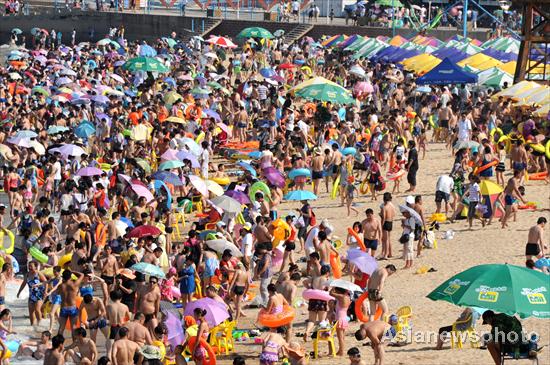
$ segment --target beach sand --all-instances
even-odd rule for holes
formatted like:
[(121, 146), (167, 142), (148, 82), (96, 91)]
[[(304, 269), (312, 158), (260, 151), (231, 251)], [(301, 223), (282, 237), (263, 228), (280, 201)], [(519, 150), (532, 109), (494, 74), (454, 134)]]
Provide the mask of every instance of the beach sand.
[[(437, 333), (438, 327), (451, 325), (464, 309), (446, 302), (429, 300), (426, 295), (448, 278), (457, 273), (476, 265), (490, 263), (507, 263), (523, 266), (525, 261), (524, 252), (528, 230), (540, 215), (549, 218), (549, 188), (542, 181), (527, 182), (527, 201), (537, 201), (539, 209), (535, 211), (519, 211), (517, 223), (510, 222), (510, 228), (502, 230), (498, 221), (482, 229), (480, 222), (474, 222), (474, 230), (469, 231), (465, 220), (458, 221), (453, 224), (443, 223), (437, 235), (439, 249), (427, 249), (422, 252), (422, 258), (415, 260), (412, 270), (400, 270), (405, 262), (398, 258), (380, 262), (380, 265), (394, 264), (399, 270), (386, 281), (384, 293), (390, 312), (395, 313), (400, 306), (411, 306), (413, 313), (413, 332), (425, 333), (429, 331)], [(469, 364), (494, 364), (487, 350), (471, 349), (468, 343), (462, 349), (451, 349), (448, 342), (441, 351), (434, 350), (435, 343), (435, 342), (416, 341), (403, 347), (386, 347), (386, 364)], [(450, 171), (453, 160), (443, 144), (429, 144), (426, 159), (420, 161), (417, 194), (422, 194), (427, 218), (435, 211), (434, 192), (436, 181), (439, 175)], [(334, 235), (345, 241), (347, 228), (355, 221), (364, 219), (364, 210), (371, 207), (377, 213), (381, 198), (376, 202), (371, 202), (370, 197), (361, 196), (356, 199), (356, 208), (361, 212), (359, 217), (347, 217), (345, 207), (339, 207), (339, 200), (331, 200), (322, 186), (320, 199), (312, 204), (318, 220), (326, 218), (335, 229)], [(218, 356), (217, 362), (223, 365), (230, 364), (234, 355), (238, 354), (246, 358), (247, 363), (255, 365), (262, 347), (251, 342), (236, 342), (236, 351), (227, 356)], [(28, 323), (25, 300), (14, 301), (7, 299), (14, 313), (14, 327), (19, 334), (34, 335)], [(550, 328), (548, 320), (530, 319), (522, 320), (524, 330), (538, 332), (542, 337), (539, 345), (548, 347), (550, 340)], [(346, 349), (358, 345), (367, 364), (375, 363), (371, 346), (362, 346), (363, 342), (356, 341), (353, 334), (359, 326), (359, 322), (352, 322), (346, 334)], [(327, 357), (327, 346), (323, 343), (320, 347), (321, 359), (310, 360), (310, 364), (326, 365), (336, 363), (349, 364), (348, 357)], [(247, 317), (240, 320), (239, 329), (252, 329), (259, 309), (245, 309)], [(294, 323), (294, 332), (303, 332), (307, 311), (306, 306), (296, 309), (297, 316)], [(400, 257), (401, 245), (397, 241), (401, 233), (400, 224), (396, 220), (394, 224), (393, 239), (394, 256)], [(281, 215), (285, 215), (300, 206), (296, 203), (283, 203), (279, 210)], [(541, 365), (550, 364), (550, 350), (544, 349), (538, 358)], [(415, 274), (416, 270), (423, 265), (438, 271), (421, 275)], [(453, 240), (442, 240), (444, 232), (451, 229), (456, 232)], [(394, 205), (403, 204), (406, 195), (402, 193), (394, 196)], [(41, 362), (26, 359), (11, 361), (15, 364), (36, 364)], [(100, 354), (104, 354), (104, 340), (99, 334), (98, 343)], [(480, 320), (476, 327), (478, 331), (488, 331), (491, 327), (482, 325)], [(404, 178), (401, 185), (402, 192), (409, 186)], [(530, 360), (522, 360), (512, 364), (530, 364)], [(312, 351), (311, 340), (306, 346), (307, 352)], [(386, 188), (391, 191), (392, 183)], [(345, 246), (340, 253), (345, 254)], [(302, 255), (295, 254), (295, 259)], [(506, 178), (511, 175), (507, 171)]]

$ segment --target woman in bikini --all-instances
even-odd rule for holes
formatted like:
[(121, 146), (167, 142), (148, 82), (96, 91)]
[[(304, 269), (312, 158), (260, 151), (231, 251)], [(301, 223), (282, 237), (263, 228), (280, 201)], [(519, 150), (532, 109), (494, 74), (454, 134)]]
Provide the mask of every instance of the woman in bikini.
[(199, 339), (202, 338), (207, 339), (208, 337), (209, 327), (205, 318), (207, 311), (201, 308), (194, 308), (193, 316), (199, 325), (196, 338), (195, 345), (191, 352), (193, 360), (194, 360), (196, 365), (202, 365), (207, 353), (205, 348), (201, 346)]

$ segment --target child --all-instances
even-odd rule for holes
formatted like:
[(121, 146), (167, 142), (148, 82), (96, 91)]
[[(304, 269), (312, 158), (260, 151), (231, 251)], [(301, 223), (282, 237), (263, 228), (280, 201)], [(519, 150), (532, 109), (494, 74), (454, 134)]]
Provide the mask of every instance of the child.
[(422, 152), (422, 159), (426, 158), (425, 157), (426, 151), (427, 138), (426, 134), (426, 130), (423, 128), (422, 127), (420, 135), (418, 137), (418, 142), (419, 150), (423, 151)]
[(505, 170), (505, 165), (506, 155), (505, 146), (502, 142), (498, 144), (498, 158), (499, 162), (495, 170), (496, 170), (496, 176), (497, 184), (504, 186), (504, 179), (503, 175)]
[(351, 347), (347, 352), (350, 361), (350, 365), (366, 365), (365, 361), (361, 359), (361, 355), (360, 350), (356, 347)]
[(392, 190), (392, 194), (399, 193), (400, 193), (400, 180), (401, 180), (405, 170), (405, 162), (402, 155), (397, 155), (395, 164), (392, 166), (388, 172), (388, 175), (392, 175), (393, 177), (389, 179), (394, 179), (394, 185)]
[(354, 196), (357, 189), (355, 185), (354, 184), (354, 177), (355, 176), (351, 175), (347, 178), (348, 183), (345, 187), (345, 203), (346, 203), (348, 218), (351, 214), (351, 211), (355, 212), (355, 215), (358, 216), (359, 212), (356, 208), (352, 207)]

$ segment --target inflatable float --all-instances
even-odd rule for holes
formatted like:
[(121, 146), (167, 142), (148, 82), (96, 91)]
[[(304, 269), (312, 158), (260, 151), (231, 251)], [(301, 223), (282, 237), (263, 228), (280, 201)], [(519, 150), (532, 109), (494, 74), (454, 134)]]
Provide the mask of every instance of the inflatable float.
[(269, 314), (265, 309), (261, 309), (258, 315), (258, 323), (266, 327), (272, 328), (276, 328), (287, 325), (293, 321), (295, 316), (295, 309), (288, 305), (284, 305), (282, 312), (274, 314)]
[[(363, 303), (364, 301), (368, 299), (368, 292), (364, 292), (356, 301), (354, 306), (355, 312), (357, 319), (364, 323), (369, 321), (369, 316), (364, 313), (362, 309)], [(376, 310), (374, 317), (374, 320), (377, 320), (381, 318), (382, 314), (382, 310), (381, 306), (377, 305)]]

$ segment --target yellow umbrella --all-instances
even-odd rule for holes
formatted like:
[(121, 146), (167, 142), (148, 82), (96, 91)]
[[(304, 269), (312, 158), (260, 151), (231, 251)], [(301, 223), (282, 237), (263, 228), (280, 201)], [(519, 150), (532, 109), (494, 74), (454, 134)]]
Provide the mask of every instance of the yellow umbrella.
[(0, 144), (0, 155), (2, 155), (5, 159), (8, 156), (12, 155), (12, 150), (8, 146), (4, 144)]
[(211, 180), (206, 180), (206, 184), (208, 191), (209, 191), (215, 195), (218, 196), (220, 196), (224, 194), (224, 190), (222, 186), (221, 186), (217, 183)]
[(288, 91), (291, 92), (295, 92), (305, 87), (317, 84), (329, 84), (335, 86), (339, 86), (340, 88), (340, 85), (336, 84), (336, 83), (324, 78), (325, 77), (314, 77), (295, 86)]
[(483, 180), (480, 184), (480, 190), (482, 195), (495, 195), (501, 193), (503, 190), (502, 186), (493, 182), (489, 180)]
[(460, 67), (464, 67), (466, 65), (476, 68), (482, 71), (493, 67), (502, 65), (502, 62), (496, 59), (486, 55), (482, 53), (477, 53), (459, 62), (458, 64)]
[(169, 122), (183, 124), (184, 124), (187, 122), (182, 118), (174, 116), (170, 116), (164, 121)]
[(177, 101), (179, 100), (183, 100), (183, 98), (181, 95), (174, 91), (169, 91), (171, 92), (166, 93), (163, 99), (166, 104), (173, 104)]
[(44, 155), (46, 150), (45, 151), (45, 147), (39, 142), (35, 140), (31, 140), (29, 143), (34, 150), (40, 155)]

